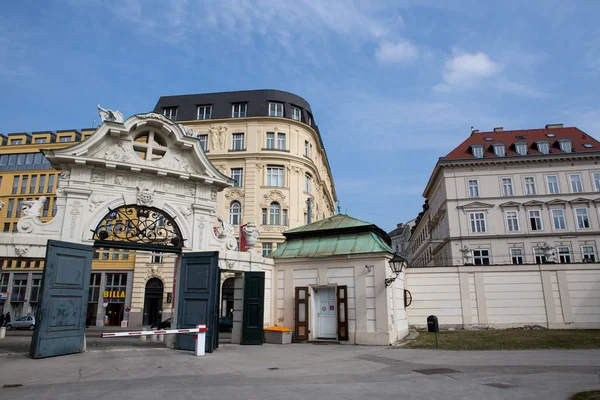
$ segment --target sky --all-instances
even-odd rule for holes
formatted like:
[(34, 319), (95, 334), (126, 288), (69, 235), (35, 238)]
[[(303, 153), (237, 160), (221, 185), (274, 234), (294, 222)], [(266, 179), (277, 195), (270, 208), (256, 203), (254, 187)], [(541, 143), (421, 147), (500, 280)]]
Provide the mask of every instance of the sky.
[(500, 126), (509, 129), (540, 128), (553, 122), (577, 127), (600, 139), (600, 7), (600, 1), (527, 0), (495, 2), (472, 0), (346, 0), (243, 0), (168, 0), (55, 0), (39, 1), (23, 0), (4, 4), (0, 11), (0, 133), (86, 128), (99, 124), (96, 104), (121, 111), (126, 117), (153, 109), (159, 96), (257, 89), (276, 89), (292, 92), (308, 100), (322, 135), (343, 214), (375, 223), (387, 232), (418, 215), (423, 202), (422, 192), (437, 161), (468, 137), (472, 128), (487, 131)]

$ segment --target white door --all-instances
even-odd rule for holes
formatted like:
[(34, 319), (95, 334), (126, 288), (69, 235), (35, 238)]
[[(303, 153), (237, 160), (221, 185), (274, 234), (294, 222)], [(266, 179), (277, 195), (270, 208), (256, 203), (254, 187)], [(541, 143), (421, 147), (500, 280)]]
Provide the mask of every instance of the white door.
[(337, 307), (335, 293), (335, 287), (322, 287), (318, 289), (319, 302), (317, 303), (319, 307), (318, 312), (318, 337), (328, 339), (337, 339), (337, 321), (336, 317), (337, 313)]

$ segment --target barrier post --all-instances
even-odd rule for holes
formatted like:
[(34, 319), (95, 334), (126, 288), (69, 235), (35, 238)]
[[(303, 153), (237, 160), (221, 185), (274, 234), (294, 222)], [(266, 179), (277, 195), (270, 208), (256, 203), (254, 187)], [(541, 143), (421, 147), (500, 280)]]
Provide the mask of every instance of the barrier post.
[(195, 336), (195, 356), (204, 356), (205, 354), (205, 348), (206, 332), (207, 330), (206, 325), (197, 325), (198, 331), (198, 332)]

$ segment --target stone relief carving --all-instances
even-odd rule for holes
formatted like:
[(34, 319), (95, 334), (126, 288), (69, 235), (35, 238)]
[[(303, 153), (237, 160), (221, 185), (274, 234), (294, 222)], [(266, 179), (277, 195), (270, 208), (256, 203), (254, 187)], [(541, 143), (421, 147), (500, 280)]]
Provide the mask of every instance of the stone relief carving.
[(160, 265), (156, 264), (152, 264), (147, 268), (146, 273), (146, 280), (147, 280), (153, 277), (161, 277), (162, 273)]
[(219, 216), (217, 219), (221, 224), (221, 229), (219, 233), (218, 231), (217, 239), (221, 242), (223, 247), (228, 250), (232, 250), (236, 249), (237, 245), (237, 241), (234, 236), (234, 231), (233, 226), (222, 217)]
[(79, 201), (75, 201), (72, 206), (70, 212), (71, 217), (70, 230), (70, 237), (74, 239), (76, 225), (78, 219), (81, 214), (81, 209), (83, 206), (81, 202)]
[(256, 167), (258, 170), (262, 170), (262, 169), (264, 166), (264, 164), (260, 163), (256, 163)]
[(266, 232), (282, 232), (286, 230), (287, 228), (288, 227), (278, 226), (263, 226), (262, 230), (263, 230)]
[(182, 205), (180, 205), (179, 208), (180, 213), (189, 221), (193, 213), (191, 205), (190, 205), (186, 207)]
[(198, 133), (197, 131), (184, 125), (178, 124), (179, 126), (183, 131), (186, 136), (195, 137), (197, 137)]
[(65, 191), (64, 187), (60, 186), (58, 186), (56, 190), (56, 193), (57, 197), (63, 197), (65, 192)]
[(473, 249), (469, 248), (465, 244), (461, 250), (460, 248), (460, 250), (463, 255), (464, 261), (464, 265), (473, 265), (473, 258), (474, 254), (473, 253)]
[(93, 172), (91, 175), (91, 182), (104, 182), (105, 180), (105, 173), (101, 172)]
[(100, 117), (102, 121), (108, 121), (112, 122), (123, 123), (124, 119), (123, 115), (121, 112), (103, 108), (98, 104), (97, 106)]
[(245, 195), (244, 191), (236, 188), (231, 189), (231, 188), (226, 190), (225, 195), (225, 196), (228, 201), (239, 200), (240, 200), (245, 197)]
[(119, 140), (108, 146), (104, 154), (103, 158), (107, 160), (129, 162), (136, 159), (133, 157), (138, 157), (133, 153), (133, 149), (128, 146), (127, 141)]
[(225, 133), (228, 128), (222, 125), (217, 127), (213, 126), (210, 127), (209, 130), (211, 136), (212, 148), (217, 149), (224, 149), (225, 145)]
[(71, 169), (69, 168), (64, 168), (59, 176), (59, 180), (68, 180), (70, 177), (71, 173)]
[(22, 201), (23, 207), (22, 205), (23, 214), (26, 216), (35, 216), (39, 217), (42, 209), (46, 200), (46, 196), (42, 196), (35, 200)]
[(5, 205), (5, 202), (1, 201), (0, 202), (0, 210), (2, 210)]
[(285, 202), (286, 197), (281, 191), (277, 190), (272, 190), (263, 196), (263, 200), (260, 205), (264, 208), (269, 206), (272, 202), (277, 202), (281, 205), (287, 208), (287, 204)]
[(151, 206), (153, 202), (154, 196), (154, 190), (146, 189), (142, 189), (139, 187), (136, 189), (138, 190), (137, 197), (137, 204), (147, 206)]
[(104, 195), (95, 194), (91, 194), (88, 206), (90, 212), (95, 210), (99, 205), (107, 201), (108, 200), (108, 196)]
[(29, 249), (29, 246), (25, 245), (15, 245), (14, 250), (15, 254), (17, 257), (21, 257), (25, 256), (25, 255)]
[(199, 245), (198, 247), (202, 248), (203, 246), (203, 239), (205, 224), (205, 220), (204, 218), (200, 218), (198, 222), (199, 231), (199, 235), (198, 239), (199, 241)]
[(213, 189), (211, 189), (211, 194), (210, 198), (212, 201), (216, 201), (217, 199), (217, 191)]
[(545, 258), (547, 263), (555, 263), (557, 262), (557, 258), (556, 253), (553, 246), (548, 245), (545, 241), (542, 246), (540, 248), (544, 253)]
[[(252, 249), (256, 244), (258, 240), (259, 235), (259, 231), (255, 223), (251, 221), (247, 223), (242, 230), (242, 232), (245, 238), (248, 250), (247, 251), (251, 253), (257, 253)], [(239, 249), (242, 251), (246, 251), (246, 249)]]
[(114, 184), (120, 186), (124, 186), (125, 182), (125, 177), (121, 175), (116, 175), (114, 179)]
[(194, 196), (196, 195), (196, 189), (195, 185), (191, 184), (187, 184), (189, 185), (185, 185), (185, 191), (187, 195)]
[(163, 185), (164, 191), (168, 193), (174, 193), (175, 191), (175, 185), (171, 182), (167, 182), (169, 181), (163, 183)]
[(170, 119), (161, 114), (150, 112), (151, 113), (137, 114), (136, 116), (143, 119), (150, 118), (158, 119), (171, 124), (175, 124)]
[(155, 187), (155, 183), (154, 179), (148, 178), (143, 176), (139, 178), (138, 183), (138, 188), (143, 189), (152, 189)]
[(190, 173), (191, 171), (189, 163), (183, 153), (176, 151), (178, 152), (173, 152), (171, 167), (175, 170), (180, 171), (182, 171)]

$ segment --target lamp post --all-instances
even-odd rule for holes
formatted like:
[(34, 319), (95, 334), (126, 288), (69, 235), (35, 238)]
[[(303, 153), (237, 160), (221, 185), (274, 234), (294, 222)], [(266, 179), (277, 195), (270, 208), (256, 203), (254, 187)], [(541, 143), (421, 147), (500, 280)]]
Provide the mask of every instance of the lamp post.
[(385, 284), (387, 288), (393, 283), (404, 268), (408, 266), (408, 263), (406, 259), (394, 252), (394, 256), (389, 262), (390, 269), (392, 270), (393, 277), (387, 278), (385, 280)]

